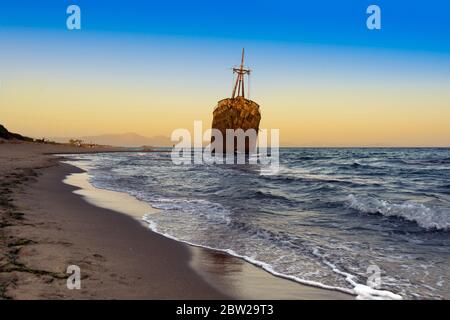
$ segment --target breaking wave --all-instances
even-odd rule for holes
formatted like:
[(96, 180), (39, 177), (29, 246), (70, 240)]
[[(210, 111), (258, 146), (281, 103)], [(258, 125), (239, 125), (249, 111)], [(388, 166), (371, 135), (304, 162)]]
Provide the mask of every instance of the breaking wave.
[[(244, 259), (276, 275), (307, 284), (351, 293), (361, 299), (395, 299), (401, 297), (408, 299), (448, 299), (450, 295), (450, 211), (448, 149), (325, 149), (294, 148), (280, 150), (280, 170), (253, 165), (232, 166), (218, 165), (196, 165), (174, 166), (166, 153), (132, 153), (84, 155), (71, 156), (82, 166), (86, 166), (94, 186), (128, 193), (160, 210), (144, 217), (154, 231), (187, 243), (223, 251)], [(376, 291), (367, 285), (372, 273), (367, 270), (374, 265), (380, 268), (381, 282)]]
[(450, 213), (443, 210), (429, 208), (423, 204), (408, 201), (401, 203), (392, 203), (384, 200), (380, 200), (369, 196), (358, 196), (351, 194), (346, 199), (349, 207), (364, 213), (375, 214), (379, 214), (390, 217), (399, 217), (416, 223), (421, 227), (428, 230), (450, 230)]

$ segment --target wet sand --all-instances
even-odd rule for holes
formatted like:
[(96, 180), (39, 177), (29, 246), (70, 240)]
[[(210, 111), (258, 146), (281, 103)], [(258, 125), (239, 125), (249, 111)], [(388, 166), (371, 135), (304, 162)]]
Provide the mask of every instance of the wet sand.
[[(46, 153), (76, 153), (84, 150), (45, 146), (0, 144), (0, 174), (1, 178), (0, 227), (0, 298), (27, 299), (226, 299), (230, 298), (261, 299), (348, 299), (353, 297), (337, 292), (310, 287), (276, 277), (240, 259), (216, 251), (193, 247), (164, 237), (151, 231), (141, 220), (142, 214), (156, 210), (126, 194), (92, 188), (87, 181), (86, 173), (76, 167), (60, 163), (58, 158)], [(66, 270), (69, 265), (78, 265), (81, 269), (81, 290), (68, 290), (66, 286)], [(107, 151), (103, 150), (88, 150), (92, 152)]]
[[(275, 276), (258, 267), (251, 264), (244, 260), (219, 251), (186, 245), (179, 243), (188, 248), (191, 255), (190, 264), (194, 270), (202, 276), (208, 283), (219, 291), (231, 297), (239, 299), (352, 299), (352, 296), (338, 292), (303, 285), (293, 281)], [(127, 194), (93, 187), (89, 182), (87, 173), (83, 172), (69, 175), (64, 181), (65, 183), (80, 188), (75, 193), (81, 195), (88, 202), (96, 206), (124, 213), (134, 218), (148, 229), (148, 224), (142, 220), (143, 215), (158, 211), (145, 203)]]

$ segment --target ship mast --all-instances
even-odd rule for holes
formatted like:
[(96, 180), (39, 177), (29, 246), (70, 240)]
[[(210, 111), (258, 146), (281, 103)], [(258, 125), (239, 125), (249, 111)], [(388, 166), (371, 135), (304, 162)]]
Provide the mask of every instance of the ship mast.
[(241, 96), (245, 98), (245, 90), (244, 75), (246, 74), (250, 75), (251, 70), (249, 69), (245, 69), (244, 66), (244, 49), (243, 47), (242, 52), (241, 64), (240, 68), (233, 68), (233, 73), (237, 73), (236, 83), (235, 83), (232, 94), (232, 98), (238, 97)]

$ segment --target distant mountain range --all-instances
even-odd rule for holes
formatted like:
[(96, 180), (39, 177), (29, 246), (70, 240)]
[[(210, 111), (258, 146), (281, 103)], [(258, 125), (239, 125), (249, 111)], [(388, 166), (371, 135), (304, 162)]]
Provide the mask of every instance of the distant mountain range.
[(160, 136), (148, 137), (139, 135), (135, 133), (125, 133), (123, 134), (108, 134), (93, 136), (74, 137), (66, 138), (52, 138), (50, 139), (59, 142), (64, 143), (68, 141), (73, 138), (79, 139), (86, 143), (91, 143), (103, 145), (130, 147), (152, 146), (155, 147), (171, 147), (174, 143), (170, 141), (170, 137)]

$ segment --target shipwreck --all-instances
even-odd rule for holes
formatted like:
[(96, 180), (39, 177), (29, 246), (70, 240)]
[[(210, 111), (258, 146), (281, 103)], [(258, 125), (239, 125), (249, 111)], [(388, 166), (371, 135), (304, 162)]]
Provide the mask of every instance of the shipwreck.
[[(219, 101), (213, 112), (212, 129), (216, 129), (221, 132), (223, 141), (223, 153), (232, 153), (244, 152), (247, 154), (254, 152), (256, 148), (256, 139), (259, 129), (261, 117), (259, 104), (247, 98), (245, 94), (245, 76), (250, 77), (251, 70), (244, 67), (244, 50), (243, 48), (240, 68), (233, 68), (233, 74), (237, 75), (234, 83), (231, 98), (226, 98)], [(240, 150), (238, 140), (239, 138), (235, 136), (231, 139), (227, 139), (227, 129), (232, 129), (236, 132), (243, 132), (238, 129), (242, 129), (247, 134), (244, 139), (245, 143), (245, 150)], [(216, 141), (213, 135), (211, 142)], [(254, 133), (254, 139), (251, 138), (252, 132)], [(215, 150), (219, 152), (222, 150)]]

